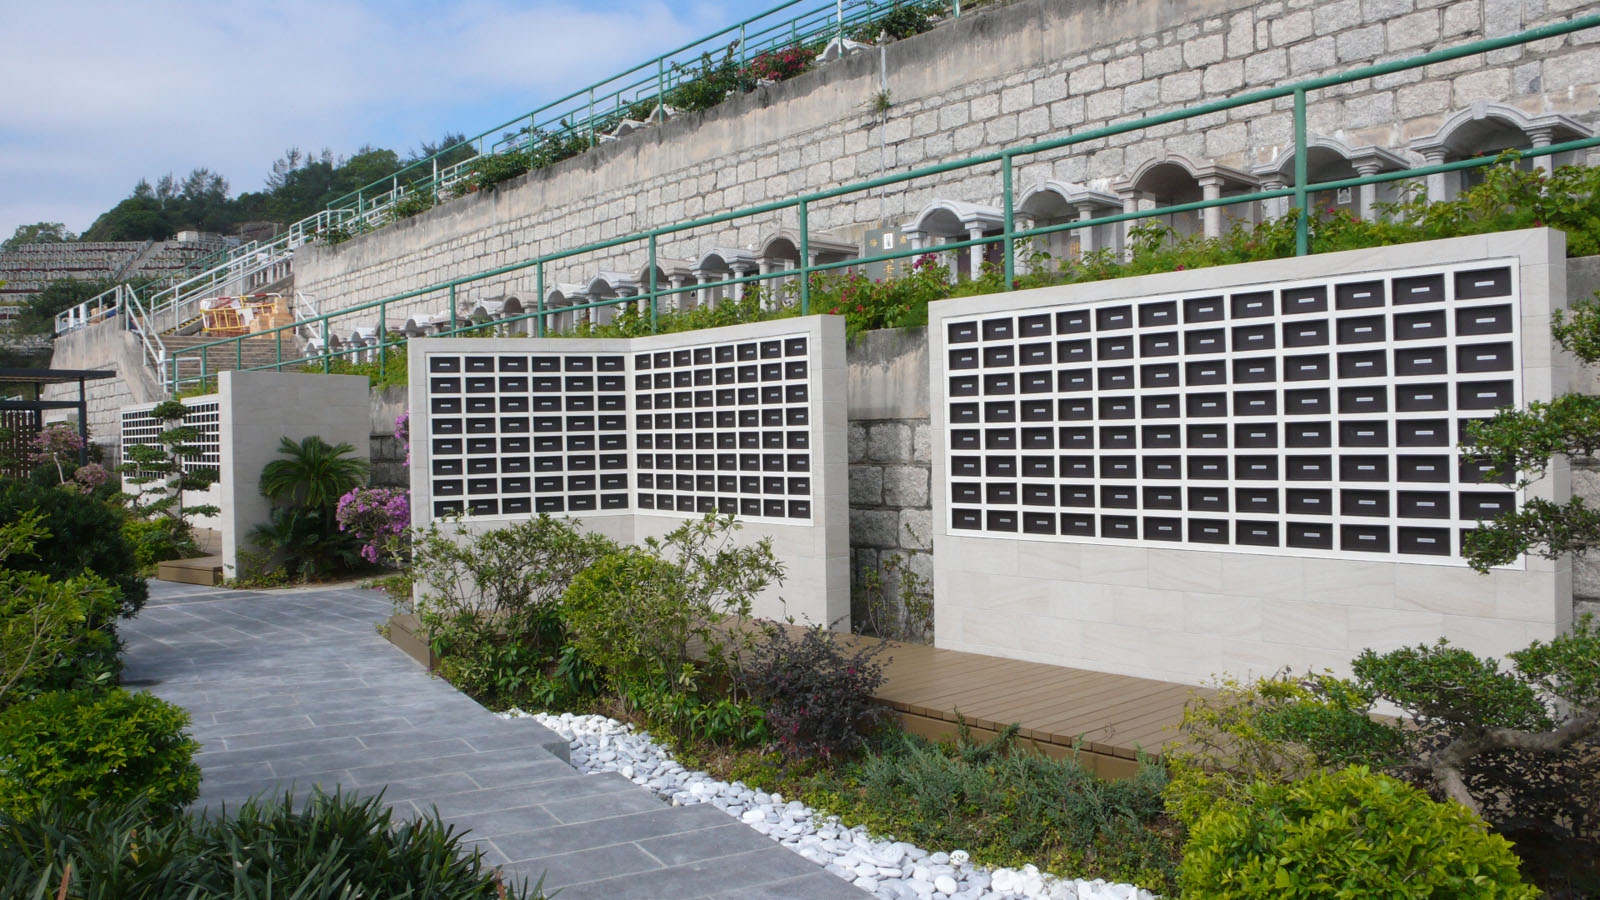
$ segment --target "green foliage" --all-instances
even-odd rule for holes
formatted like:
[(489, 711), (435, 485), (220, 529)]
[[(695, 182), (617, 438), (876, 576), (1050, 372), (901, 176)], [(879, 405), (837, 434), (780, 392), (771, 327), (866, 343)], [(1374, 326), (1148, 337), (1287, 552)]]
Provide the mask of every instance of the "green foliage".
[(1534, 898), (1539, 890), (1521, 881), (1517, 859), (1505, 838), (1488, 834), (1476, 817), (1457, 805), (1436, 803), (1421, 792), (1391, 778), (1357, 767), (1331, 774), (1316, 774), (1293, 784), (1267, 782), (1251, 787), (1243, 804), (1221, 803), (1193, 822), (1178, 877), (1186, 898), (1289, 900), (1296, 898), (1370, 897), (1413, 898)]
[(1296, 678), (1282, 673), (1247, 683), (1227, 678), (1218, 685), (1215, 696), (1191, 698), (1179, 726), (1184, 738), (1167, 749), (1163, 758), (1173, 776), (1167, 792), (1170, 809), (1184, 821), (1191, 821), (1218, 802), (1241, 802), (1252, 786), (1265, 781), (1289, 782), (1347, 764), (1396, 765), (1406, 753), (1404, 733), (1394, 724), (1370, 716), (1374, 695), (1361, 685), (1318, 672)]
[(77, 239), (76, 235), (66, 229), (64, 223), (56, 222), (38, 222), (38, 223), (18, 225), (15, 229), (12, 236), (0, 243), (0, 251), (14, 250), (24, 244), (57, 243), (71, 242)]
[(167, 518), (148, 520), (129, 517), (122, 524), (122, 533), (130, 548), (139, 570), (146, 570), (162, 561), (188, 558), (200, 555), (199, 548), (191, 534), (182, 528), (176, 520)]
[[(355, 448), (346, 442), (333, 446), (314, 434), (297, 442), (282, 436), (279, 449), (282, 458), (271, 460), (263, 467), (259, 481), (261, 493), (273, 503), (268, 521), (253, 528), (248, 537), (267, 552), (274, 564), (282, 567), (289, 576), (304, 579), (320, 577), (362, 565), (359, 538), (338, 528), (336, 505), (339, 498), (362, 483), (370, 467), (365, 460), (348, 456)], [(248, 578), (262, 575), (259, 571), (240, 573)]]
[(396, 221), (414, 216), (433, 208), (437, 203), (433, 189), (427, 189), (415, 190), (405, 194), (391, 204), (388, 212), (391, 221)]
[(1142, 763), (1137, 776), (1117, 781), (1100, 780), (1072, 758), (1054, 759), (1016, 746), (1016, 725), (989, 742), (979, 744), (966, 735), (955, 745), (938, 745), (904, 734), (891, 735), (882, 747), (844, 771), (843, 798), (873, 828), (923, 846), (963, 847), (981, 858), (1008, 863), (1030, 858), (1055, 871), (1130, 881), (1159, 892), (1170, 884), (1175, 850), (1159, 829), (1165, 775), (1159, 767)]
[(398, 822), (380, 797), (359, 798), (318, 792), (302, 803), (290, 795), (252, 800), (222, 815), (150, 821), (149, 810), (140, 806), (86, 808), (53, 806), (24, 821), (0, 815), (0, 894), (10, 897), (63, 897), (72, 900), (237, 900), (260, 897), (282, 897), (297, 900), (348, 900), (359, 897), (428, 900), (543, 900), (540, 887), (507, 883), (483, 860), (483, 850), (462, 845), (461, 835), (435, 815)]
[(118, 804), (142, 797), (154, 810), (176, 810), (197, 798), (200, 772), (192, 757), (200, 746), (183, 731), (188, 724), (188, 713), (149, 694), (112, 689), (104, 692), (50, 692), (0, 711), (0, 809), (13, 818), (24, 818), (53, 801)]
[[(0, 480), (0, 522), (17, 522), (28, 510), (39, 512), (43, 529), (49, 534), (36, 539), (31, 556), (11, 558), (5, 565), (15, 571), (39, 573), (59, 582), (90, 572), (110, 582), (120, 592), (116, 612), (123, 617), (131, 617), (143, 607), (149, 592), (133, 557), (133, 552), (121, 530), (120, 512), (89, 496), (12, 480)], [(114, 619), (95, 624), (114, 630)]]
[(786, 629), (779, 626), (768, 629), (767, 639), (755, 645), (740, 680), (747, 691), (765, 707), (766, 720), (782, 752), (789, 757), (848, 757), (865, 743), (866, 734), (880, 724), (887, 710), (873, 702), (873, 696), (884, 680), (883, 664), (876, 659), (887, 648), (886, 644), (857, 645), (848, 651), (838, 635), (819, 626), (805, 629), (798, 640)]
[[(879, 555), (876, 564), (863, 564), (858, 572), (857, 585), (853, 593), (853, 614), (858, 632), (890, 640), (928, 643), (932, 637), (934, 608), (931, 583), (915, 570), (906, 556), (899, 553), (884, 552)], [(906, 530), (914, 545), (919, 538), (907, 525)]]
[(419, 531), (413, 541), (413, 575), (418, 588), (416, 612), (442, 665), (442, 675), (474, 697), (508, 705), (536, 697), (546, 702), (595, 694), (598, 679), (581, 653), (564, 651), (565, 631), (558, 602), (578, 573), (616, 548), (603, 535), (581, 532), (570, 521), (545, 516), (477, 534), (459, 522), (443, 526), (436, 522)]
[[(1366, 651), (1353, 662), (1353, 679), (1322, 675), (1296, 679), (1281, 676), (1247, 685), (1225, 683), (1217, 698), (1192, 701), (1182, 725), (1184, 740), (1167, 754), (1175, 776), (1168, 798), (1174, 812), (1191, 823), (1216, 804), (1245, 804), (1260, 784), (1290, 784), (1352, 764), (1382, 770), (1480, 813), (1498, 832), (1516, 839), (1541, 879), (1563, 880), (1568, 862), (1600, 847), (1600, 630), (1586, 617), (1568, 633), (1509, 654), (1510, 667), (1442, 642), (1381, 653)], [(1395, 720), (1377, 718), (1373, 711), (1381, 705), (1404, 712)]]
[(935, 26), (937, 18), (949, 7), (941, 0), (930, 0), (926, 2), (900, 2), (896, 1), (895, 8), (875, 21), (858, 26), (848, 34), (851, 39), (865, 43), (876, 43), (881, 35), (887, 35), (890, 40), (899, 40), (929, 31)]
[(254, 544), (266, 551), (266, 558), (241, 571), (244, 578), (257, 580), (270, 576), (273, 570), (280, 568), (290, 583), (328, 576), (360, 567), (364, 562), (360, 552), (361, 542), (355, 535), (339, 530), (333, 511), (326, 507), (274, 506), (269, 511), (268, 521), (252, 528), (247, 536)]
[(772, 551), (769, 537), (744, 546), (736, 546), (734, 536), (741, 527), (732, 516), (710, 515), (685, 523), (662, 538), (647, 538), (644, 546), (627, 548), (599, 560), (572, 581), (562, 603), (571, 642), (581, 654), (601, 668), (615, 687), (679, 678), (689, 660), (690, 642), (698, 642), (704, 655), (703, 672), (713, 680), (737, 674), (740, 654), (751, 646), (755, 636), (737, 623), (751, 614), (753, 598), (771, 584), (781, 582), (784, 570)]
[[(714, 62), (710, 52), (702, 54), (698, 71), (693, 72), (692, 76), (682, 81), (667, 94), (666, 103), (680, 110), (695, 112), (707, 110), (721, 103), (731, 92), (751, 89), (755, 80), (738, 64), (731, 47), (720, 62)], [(681, 65), (674, 64), (674, 71), (681, 71)]]
[(172, 517), (182, 532), (189, 532), (189, 516), (217, 515), (218, 507), (209, 504), (185, 505), (185, 493), (204, 490), (219, 479), (218, 471), (207, 467), (185, 468), (185, 463), (199, 458), (204, 451), (192, 443), (200, 436), (197, 427), (182, 424), (187, 415), (187, 408), (178, 400), (167, 400), (150, 410), (149, 415), (160, 423), (162, 428), (153, 445), (131, 444), (124, 448), (124, 457), (131, 460), (118, 468), (126, 476), (125, 481), (139, 488), (132, 501), (135, 513), (145, 517)]
[(533, 168), (533, 155), (527, 151), (513, 151), (496, 155), (486, 155), (478, 157), (469, 168), (468, 173), (453, 186), (457, 195), (492, 189), (496, 185), (527, 173)]
[[(408, 352), (403, 344), (397, 347), (392, 346), (384, 349), (382, 365), (376, 358), (369, 361), (356, 361), (347, 357), (332, 359), (329, 364), (329, 374), (368, 376), (372, 389), (408, 384)], [(306, 370), (313, 373), (322, 373), (319, 366)]]
[(48, 537), (36, 512), (27, 511), (15, 521), (0, 524), (0, 707), (41, 691), (76, 688), (102, 683), (114, 677), (120, 666), (114, 629), (105, 624), (115, 621), (119, 596), (115, 588), (95, 575), (87, 574), (56, 580), (38, 572), (15, 571), (13, 562), (32, 556), (37, 542)]
[(759, 703), (722, 696), (714, 696), (704, 691), (686, 689), (680, 685), (636, 684), (630, 689), (627, 700), (636, 715), (648, 723), (653, 730), (662, 731), (680, 743), (691, 742), (702, 746), (749, 747), (762, 744), (771, 738), (765, 711)]
[(284, 458), (271, 460), (263, 467), (259, 481), (261, 493), (272, 502), (331, 508), (343, 494), (361, 485), (370, 467), (364, 459), (348, 457), (356, 449), (349, 442), (330, 445), (319, 436), (311, 434), (297, 443), (287, 437), (281, 438), (278, 452)]
[(16, 331), (26, 334), (50, 335), (54, 332), (56, 315), (94, 298), (116, 286), (116, 281), (93, 279), (59, 279), (48, 284), (40, 291), (27, 299), (10, 327)]

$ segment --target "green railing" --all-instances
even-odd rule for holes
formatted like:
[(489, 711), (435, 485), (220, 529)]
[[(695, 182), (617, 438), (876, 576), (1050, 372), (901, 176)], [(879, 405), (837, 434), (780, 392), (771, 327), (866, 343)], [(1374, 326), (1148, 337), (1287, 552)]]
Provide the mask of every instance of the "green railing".
[[(381, 368), (386, 349), (406, 344), (406, 337), (391, 339), (388, 328), (390, 305), (436, 296), (446, 304), (449, 326), (440, 336), (481, 330), (483, 323), (461, 323), (459, 290), (464, 286), (533, 269), (538, 299), (535, 310), (496, 320), (495, 325), (532, 319), (542, 337), (547, 316), (626, 304), (645, 303), (655, 324), (662, 299), (688, 292), (760, 283), (781, 278), (798, 278), (798, 313), (809, 314), (811, 274), (924, 255), (928, 248), (914, 248), (826, 263), (809, 264), (808, 211), (818, 203), (964, 169), (998, 164), (1004, 219), (1003, 232), (982, 238), (938, 244), (939, 253), (995, 243), (1003, 248), (1004, 289), (1010, 290), (1016, 270), (1017, 240), (1152, 217), (1287, 197), (1297, 210), (1296, 253), (1309, 253), (1309, 195), (1323, 191), (1418, 178), (1495, 164), (1495, 158), (1486, 157), (1308, 184), (1306, 112), (1309, 92), (1535, 41), (1600, 27), (1600, 15), (1588, 15), (1506, 36), (1490, 38), (1405, 59), (1357, 68), (1343, 73), (1252, 92), (1187, 108), (1051, 139), (666, 226), (543, 255), (329, 313), (248, 337), (275, 337), (279, 351), (275, 363), (251, 368), (280, 370), (286, 365), (320, 364), (326, 372), (334, 359), (375, 351)], [(1293, 98), (1295, 186), (1019, 230), (1015, 221), (1013, 181), (1017, 158), (1041, 154), (1151, 127), (1282, 98)], [(798, 220), (799, 264), (795, 269), (735, 277), (678, 288), (664, 287), (657, 282), (657, 245), (662, 237), (734, 221), (793, 210)], [(646, 254), (649, 276), (640, 293), (546, 310), (547, 269), (555, 262), (632, 245)], [(173, 393), (184, 383), (207, 378), (207, 348), (235, 345), (236, 359), (242, 360), (242, 336), (195, 345), (170, 358)], [(373, 347), (331, 348), (334, 318), (371, 321), (375, 313), (377, 344)], [(305, 327), (321, 335), (322, 352), (308, 357), (285, 356), (283, 331)], [(1600, 138), (1585, 138), (1524, 151), (1527, 158), (1600, 147)], [(199, 374), (183, 377), (180, 360), (191, 353), (199, 356)]]
[[(897, 9), (912, 6), (959, 18), (962, 0), (789, 0), (765, 11), (505, 122), (405, 167), (395, 173), (332, 201), (322, 211), (295, 223), (268, 243), (253, 242), (213, 253), (161, 278), (136, 287), (144, 296), (143, 308), (152, 322), (178, 324), (197, 315), (201, 298), (255, 270), (241, 260), (268, 254), (267, 266), (320, 235), (379, 227), (391, 220), (390, 207), (405, 197), (421, 194), (436, 199), (470, 173), (477, 159), (528, 147), (551, 127), (592, 147), (642, 103), (659, 115), (675, 88), (697, 75), (702, 53), (719, 61), (729, 54), (741, 65), (767, 51), (794, 45), (841, 39), (859, 27), (875, 22)], [(110, 291), (82, 306), (86, 312), (111, 300)], [(472, 155), (460, 160), (463, 146)]]

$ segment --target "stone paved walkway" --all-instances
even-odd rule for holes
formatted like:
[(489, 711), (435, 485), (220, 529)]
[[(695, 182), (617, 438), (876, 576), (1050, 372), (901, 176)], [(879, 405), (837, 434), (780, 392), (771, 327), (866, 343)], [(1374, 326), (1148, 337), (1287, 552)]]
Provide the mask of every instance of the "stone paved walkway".
[(618, 775), (581, 775), (565, 763), (566, 742), (531, 720), (502, 720), (423, 670), (374, 631), (391, 610), (381, 593), (355, 589), (248, 592), (151, 582), (151, 604), (126, 626), (125, 681), (189, 709), (203, 777), (199, 806), (214, 808), (266, 791), (308, 793), (313, 785), (370, 795), (380, 790), (399, 816), (416, 816), (435, 809), (513, 878), (544, 879), (546, 890), (560, 888), (562, 900), (592, 898), (828, 900), (869, 896), (708, 805), (672, 807)]

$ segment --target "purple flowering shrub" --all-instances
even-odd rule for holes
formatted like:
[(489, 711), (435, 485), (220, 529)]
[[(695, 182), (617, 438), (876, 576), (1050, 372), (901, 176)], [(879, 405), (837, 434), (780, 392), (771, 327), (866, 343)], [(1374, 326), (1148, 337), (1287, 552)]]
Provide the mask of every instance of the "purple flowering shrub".
[(769, 641), (755, 646), (741, 678), (744, 688), (765, 707), (767, 722), (783, 754), (790, 758), (817, 757), (824, 759), (848, 757), (864, 744), (866, 733), (877, 726), (887, 711), (871, 699), (884, 680), (883, 664), (875, 658), (889, 646), (883, 643), (852, 645), (833, 632), (819, 627), (805, 629), (797, 639), (781, 625), (769, 629)]
[(352, 533), (363, 542), (360, 552), (363, 558), (376, 564), (385, 553), (403, 557), (409, 547), (410, 499), (408, 490), (383, 488), (356, 488), (341, 496), (337, 504), (336, 517), (341, 531)]
[(396, 417), (393, 435), (405, 448), (406, 454), (405, 461), (409, 466), (410, 460), (409, 427), (409, 412), (405, 412)]
[(74, 464), (84, 444), (83, 439), (72, 425), (64, 423), (55, 423), (38, 432), (30, 443), (31, 451), (30, 461), (39, 465), (53, 465), (57, 471), (57, 483), (65, 482), (68, 476), (64, 467)]

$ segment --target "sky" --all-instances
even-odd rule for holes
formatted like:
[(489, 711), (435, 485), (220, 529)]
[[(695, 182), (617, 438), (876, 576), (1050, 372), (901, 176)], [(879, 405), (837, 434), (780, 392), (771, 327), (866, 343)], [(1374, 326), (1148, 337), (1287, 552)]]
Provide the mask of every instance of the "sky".
[(407, 153), (451, 131), (473, 135), (775, 4), (775, 0), (469, 0), (429, 3), (406, 0), (280, 0), (269, 2), (158, 0), (99, 2), (89, 0), (0, 0), (0, 239), (22, 224), (57, 220), (78, 234), (130, 192), (138, 181), (205, 166), (229, 179), (232, 194), (259, 189), (272, 164), (290, 147), (345, 156), (368, 144)]

